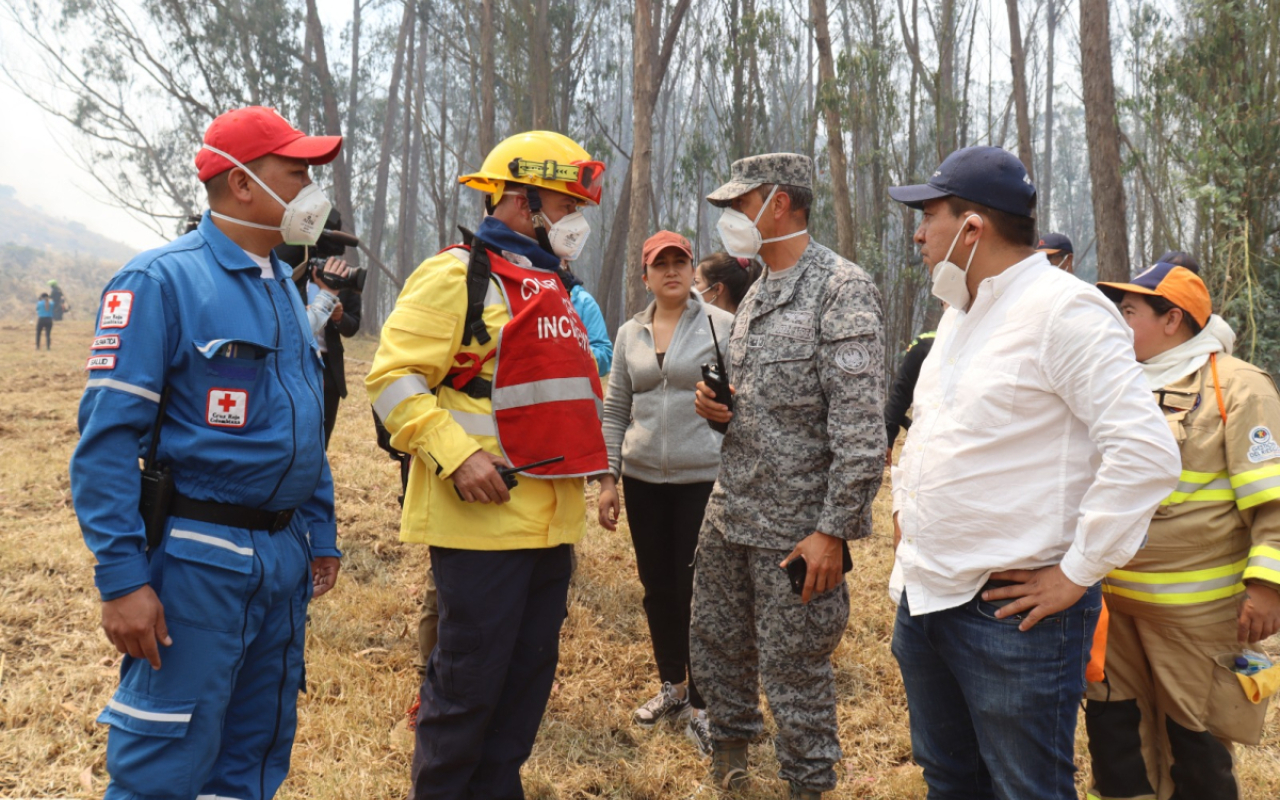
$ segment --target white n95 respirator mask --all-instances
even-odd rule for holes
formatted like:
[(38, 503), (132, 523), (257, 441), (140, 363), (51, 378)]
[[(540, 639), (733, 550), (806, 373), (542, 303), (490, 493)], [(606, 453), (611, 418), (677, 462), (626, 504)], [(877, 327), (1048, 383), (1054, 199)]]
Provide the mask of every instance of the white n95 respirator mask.
[(779, 187), (775, 184), (753, 220), (735, 209), (727, 208), (723, 211), (717, 223), (718, 232), (727, 253), (735, 258), (753, 258), (757, 256), (763, 244), (776, 242), (805, 235), (807, 229), (782, 236), (763, 239), (757, 227), (758, 222)]

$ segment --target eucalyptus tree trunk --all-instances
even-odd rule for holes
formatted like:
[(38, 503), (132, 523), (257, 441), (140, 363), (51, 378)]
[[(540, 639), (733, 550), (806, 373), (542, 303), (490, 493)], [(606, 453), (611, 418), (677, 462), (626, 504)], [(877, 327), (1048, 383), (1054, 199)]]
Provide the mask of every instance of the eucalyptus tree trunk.
[(1080, 34), (1083, 95), (1097, 249), (1098, 281), (1126, 282), (1130, 273), (1124, 193), (1122, 184), (1119, 146), (1120, 140), (1113, 82), (1108, 0), (1080, 0)]
[(857, 258), (853, 214), (851, 205), (847, 163), (844, 150), (843, 133), (840, 111), (840, 96), (836, 82), (828, 19), (827, 0), (810, 0), (810, 11), (814, 26), (814, 39), (818, 52), (819, 81), (818, 102), (823, 109), (826, 125), (828, 158), (832, 180), (837, 232), (837, 250), (843, 256), (851, 260)]
[(1018, 139), (1018, 155), (1028, 174), (1034, 182), (1034, 170), (1032, 146), (1032, 136), (1026, 76), (1026, 60), (1019, 18), (1019, 0), (1006, 0), (1011, 43), (1011, 52), (1010, 57), (1013, 76), (1013, 87)]

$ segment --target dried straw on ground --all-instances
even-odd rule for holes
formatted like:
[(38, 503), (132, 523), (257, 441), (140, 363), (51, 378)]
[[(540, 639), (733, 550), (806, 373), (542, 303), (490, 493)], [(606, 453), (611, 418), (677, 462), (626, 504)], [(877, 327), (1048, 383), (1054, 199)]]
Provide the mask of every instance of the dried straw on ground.
[[(31, 350), (32, 329), (23, 323), (0, 327), (0, 346), (6, 354), (0, 432), (0, 797), (100, 797), (105, 784), (105, 730), (93, 721), (115, 686), (119, 657), (100, 633), (97, 596), (92, 585), (92, 558), (80, 540), (70, 499), (66, 465), (77, 438), (75, 419), (91, 328), (81, 321), (57, 325), (51, 354)], [(375, 446), (361, 379), (375, 343), (360, 338), (349, 349), (350, 397), (343, 406), (331, 452), (345, 565), (337, 589), (312, 607), (308, 647), (308, 694), (303, 697), (292, 771), (279, 796), (291, 800), (391, 799), (405, 795), (409, 755), (403, 715), (417, 688), (412, 660), (425, 549), (398, 544), (397, 470)], [(630, 710), (654, 691), (656, 679), (629, 540), (624, 531), (611, 534), (591, 523), (583, 545), (563, 638), (558, 682), (524, 780), (530, 798), (648, 800), (712, 795), (698, 788), (705, 769), (679, 731), (669, 728), (644, 731), (629, 723)], [(893, 611), (884, 591), (890, 566), (887, 491), (876, 507), (877, 534), (853, 547), (856, 568), (849, 578), (854, 605), (846, 635), (836, 654), (844, 779), (832, 798), (916, 798), (925, 795), (918, 769), (911, 764), (904, 695), (889, 648)], [(1280, 797), (1280, 738), (1273, 710), (1263, 747), (1242, 749), (1240, 771), (1246, 799)], [(768, 742), (753, 748), (754, 781), (743, 799), (785, 798)]]

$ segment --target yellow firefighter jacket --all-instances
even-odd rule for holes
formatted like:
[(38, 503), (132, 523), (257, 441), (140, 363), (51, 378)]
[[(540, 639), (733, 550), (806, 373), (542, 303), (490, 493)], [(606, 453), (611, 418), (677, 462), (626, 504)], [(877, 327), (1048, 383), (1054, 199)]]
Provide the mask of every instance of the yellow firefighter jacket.
[[(413, 456), (402, 514), (401, 541), (472, 550), (503, 550), (541, 548), (576, 543), (586, 530), (583, 478), (538, 479), (521, 477), (507, 504), (466, 503), (456, 493), (449, 476), (472, 454), (482, 449), (501, 456), (497, 438), (492, 433), (490, 399), (478, 399), (442, 383), (462, 350), (485, 358), (498, 346), (500, 329), (511, 319), (496, 278), (492, 278), (482, 317), (491, 337), (485, 345), (475, 340), (463, 348), (461, 339), (467, 304), (467, 252), (453, 249), (426, 259), (409, 278), (382, 330), (380, 344), (366, 382), (370, 400), (390, 434), (393, 447)], [(494, 362), (488, 359), (478, 375), (492, 381)]]

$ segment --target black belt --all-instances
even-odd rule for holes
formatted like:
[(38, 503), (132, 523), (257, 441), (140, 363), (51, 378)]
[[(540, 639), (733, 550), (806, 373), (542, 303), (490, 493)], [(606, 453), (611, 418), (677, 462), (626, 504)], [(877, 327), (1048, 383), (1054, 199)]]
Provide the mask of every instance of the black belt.
[(296, 510), (268, 511), (225, 503), (195, 500), (181, 495), (175, 495), (170, 508), (170, 516), (252, 530), (265, 530), (271, 533), (275, 533), (288, 527)]

